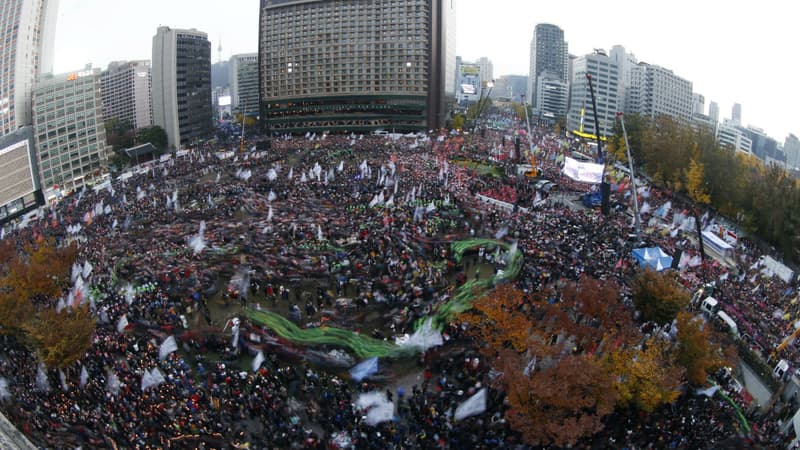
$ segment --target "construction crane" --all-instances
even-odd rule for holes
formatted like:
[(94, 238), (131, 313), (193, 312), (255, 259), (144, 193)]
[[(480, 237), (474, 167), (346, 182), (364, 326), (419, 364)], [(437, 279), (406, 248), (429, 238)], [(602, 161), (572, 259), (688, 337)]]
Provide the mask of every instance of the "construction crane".
[(525, 102), (525, 95), (522, 93), (523, 107), (525, 114), (527, 132), (528, 146), (528, 151), (531, 164), (531, 170), (526, 172), (525, 171), (525, 176), (531, 178), (535, 178), (539, 176), (539, 172), (537, 169), (534, 152), (531, 143), (531, 132), (527, 105)]

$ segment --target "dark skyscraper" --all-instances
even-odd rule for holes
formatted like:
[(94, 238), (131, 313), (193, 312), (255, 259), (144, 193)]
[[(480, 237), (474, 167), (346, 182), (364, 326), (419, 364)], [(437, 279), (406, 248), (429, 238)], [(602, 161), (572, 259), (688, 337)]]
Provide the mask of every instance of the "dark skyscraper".
[(152, 77), (153, 123), (165, 129), (168, 137), (168, 144), (177, 148), (208, 136), (212, 127), (211, 70), (211, 46), (206, 34), (195, 30), (181, 30), (161, 26), (153, 40)]
[(538, 77), (547, 71), (548, 78), (568, 84), (568, 45), (564, 39), (564, 31), (556, 25), (542, 23), (536, 25), (530, 49), (529, 94), (529, 102), (536, 108), (539, 95), (537, 89)]
[(455, 95), (454, 0), (295, 0), (261, 0), (259, 51), (259, 79), (262, 119), (270, 130), (278, 132), (388, 130), (423, 130), (444, 126), (447, 115), (447, 99)]

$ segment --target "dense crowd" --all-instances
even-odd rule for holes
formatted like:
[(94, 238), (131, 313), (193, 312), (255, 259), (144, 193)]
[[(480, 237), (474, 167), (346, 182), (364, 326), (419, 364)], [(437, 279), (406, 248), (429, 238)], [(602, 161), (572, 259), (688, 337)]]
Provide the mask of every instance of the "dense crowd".
[[(448, 245), (455, 240), (474, 236), (513, 240), (526, 255), (518, 286), (529, 293), (588, 275), (601, 279), (617, 279), (627, 302), (631, 296), (623, 281), (634, 271), (628, 237), (630, 218), (622, 213), (608, 217), (577, 208), (558, 195), (531, 207), (537, 195), (524, 175), (514, 176), (515, 157), (493, 158), (509, 177), (481, 176), (471, 169), (449, 163), (453, 157), (488, 162), (488, 148), (511, 156), (513, 142), (501, 133), (489, 132), (486, 137), (473, 137), (474, 150), (461, 135), (435, 134), (392, 138), (350, 135), (276, 137), (269, 152), (214, 152), (208, 145), (142, 166), (107, 185), (71, 194), (4, 238), (21, 240), (52, 236), (58, 243), (79, 242), (78, 263), (91, 263), (91, 295), (70, 297), (76, 302), (90, 300), (99, 320), (92, 347), (78, 364), (62, 372), (41, 369), (32, 355), (10, 337), (3, 338), (0, 371), (12, 400), (3, 403), (3, 412), (37, 445), (50, 448), (196, 448), (526, 448), (504, 418), (507, 406), (502, 392), (490, 388), (485, 412), (457, 422), (452, 416), (456, 407), (489, 383), (489, 367), (479, 361), (460, 325), (451, 323), (443, 332), (448, 343), (415, 361), (420, 376), (410, 382), (374, 379), (354, 383), (347, 375), (273, 353), (254, 371), (236, 354), (257, 347), (223, 331), (232, 315), (213, 308), (221, 300), (284, 312), (304, 327), (325, 322), (391, 338), (413, 331), (413, 324), (468, 278), (503, 266), (489, 251), (471, 266), (455, 263)], [(582, 445), (586, 448), (710, 448), (739, 435), (730, 404), (713, 399), (687, 397), (649, 417), (612, 419), (603, 434)], [(722, 300), (748, 317), (770, 316), (747, 327), (756, 342), (773, 346), (784, 324), (756, 302), (779, 306), (787, 287), (753, 269), (726, 277)], [(588, 187), (559, 175), (558, 164), (574, 145), (538, 129), (531, 138), (541, 152), (541, 168), (567, 193), (587, 192)], [(354, 403), (360, 393), (382, 391), (395, 406), (395, 419), (372, 427)], [(729, 269), (707, 265), (685, 267), (687, 287), (696, 290), (703, 278), (691, 274), (703, 268), (720, 280)], [(691, 248), (683, 234), (649, 233), (662, 249)], [(181, 350), (161, 358), (158, 344), (170, 335), (178, 336)], [(646, 194), (655, 210), (671, 198), (651, 187)], [(480, 201), (478, 193), (515, 205), (512, 209)], [(164, 380), (145, 387), (142, 378), (155, 370)], [(670, 223), (675, 205), (653, 224)], [(380, 314), (367, 325), (370, 311)]]

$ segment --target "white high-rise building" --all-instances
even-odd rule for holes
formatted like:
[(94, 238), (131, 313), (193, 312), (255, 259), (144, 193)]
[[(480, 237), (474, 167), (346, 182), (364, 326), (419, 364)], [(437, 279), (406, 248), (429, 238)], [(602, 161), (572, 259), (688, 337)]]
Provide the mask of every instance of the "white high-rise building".
[(1, 0), (0, 5), (0, 35), (2, 39), (0, 46), (0, 136), (14, 131), (23, 126), (32, 124), (31, 107), (31, 93), (36, 82), (41, 74), (52, 72), (56, 21), (57, 17), (58, 0)]
[(544, 101), (537, 90), (538, 78), (544, 71), (548, 71), (551, 78), (555, 77), (563, 82), (568, 84), (568, 66), (569, 62), (568, 45), (564, 38), (564, 31), (556, 25), (541, 23), (535, 26), (533, 37), (530, 46), (530, 60), (528, 100), (536, 111), (539, 107), (539, 102)]
[(642, 80), (634, 80), (632, 70), (638, 63), (637, 59), (633, 53), (628, 53), (622, 45), (614, 45), (609, 53), (609, 57), (617, 63), (619, 72), (619, 92), (620, 105), (626, 113), (629, 111), (628, 104), (636, 101), (633, 99), (629, 100), (630, 88), (634, 82), (639, 82)]
[(708, 114), (709, 117), (714, 124), (720, 123), (719, 122), (719, 107), (718, 103), (714, 101), (710, 101), (709, 105)]
[(626, 88), (626, 113), (635, 113), (652, 118), (665, 115), (687, 122), (691, 121), (693, 114), (693, 105), (692, 82), (675, 75), (671, 70), (658, 66), (644, 63), (640, 63), (631, 68), (631, 85)]
[(612, 135), (617, 112), (619, 112), (618, 67), (616, 62), (600, 51), (576, 58), (573, 63), (573, 78), (570, 84), (570, 109), (568, 113), (568, 129), (571, 131), (575, 130), (592, 135), (596, 135), (596, 130), (590, 90), (587, 75), (591, 75), (597, 109), (597, 114), (601, 136), (608, 136)]
[(257, 53), (242, 54), (234, 55), (230, 58), (229, 66), (230, 78), (229, 76), (231, 101), (231, 108), (234, 113), (243, 113), (246, 115), (257, 115), (259, 110), (259, 100), (258, 57)]
[(693, 102), (692, 100), (693, 105), (693, 109), (692, 111), (693, 115), (698, 115), (696, 114), (705, 115), (705, 98), (702, 94), (694, 93), (692, 94)]
[(151, 94), (151, 72), (150, 61), (114, 62), (110, 63), (107, 70), (103, 72), (101, 77), (102, 83), (103, 116), (105, 121), (116, 118), (122, 121), (128, 121), (134, 129), (139, 129), (149, 127), (153, 124)]
[(742, 124), (742, 108), (740, 104), (738, 103), (734, 103), (732, 107), (732, 112), (731, 119), (734, 125), (737, 126), (741, 126)]
[(165, 130), (168, 137), (168, 146), (176, 148), (191, 144), (211, 133), (213, 123), (211, 87), (211, 46), (206, 33), (195, 30), (172, 29), (161, 25), (153, 38), (152, 55), (152, 94), (153, 122)]
[(784, 143), (783, 150), (786, 156), (786, 166), (791, 169), (795, 169), (800, 167), (800, 139), (793, 134), (789, 134), (786, 138)]
[(493, 71), (493, 63), (489, 58), (485, 57), (480, 57), (476, 62), (480, 68), (480, 79), (486, 82), (494, 80)]
[(746, 130), (738, 126), (732, 121), (732, 120), (726, 119), (717, 127), (717, 140), (721, 146), (730, 148), (736, 151), (748, 154), (752, 154), (752, 141), (746, 132)]

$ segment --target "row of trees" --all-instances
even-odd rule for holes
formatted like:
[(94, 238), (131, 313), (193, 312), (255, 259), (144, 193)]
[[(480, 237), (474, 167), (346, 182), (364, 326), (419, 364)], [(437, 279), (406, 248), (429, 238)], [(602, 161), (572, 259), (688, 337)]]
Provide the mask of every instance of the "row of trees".
[(134, 129), (132, 124), (127, 120), (121, 120), (117, 118), (112, 118), (104, 123), (106, 134), (106, 141), (112, 148), (114, 153), (111, 158), (111, 165), (121, 168), (127, 165), (131, 161), (122, 150), (144, 143), (150, 143), (155, 147), (158, 154), (162, 153), (167, 149), (168, 139), (167, 135), (164, 129), (159, 126), (154, 126), (138, 129)]
[(19, 244), (7, 239), (0, 242), (0, 312), (0, 334), (13, 336), (37, 353), (40, 359), (49, 368), (64, 368), (79, 360), (91, 345), (95, 322), (87, 304), (79, 305), (68, 305), (59, 312), (57, 308), (58, 301), (71, 284), (70, 270), (76, 258), (76, 246), (57, 247), (50, 241), (41, 240)]
[[(639, 168), (657, 183), (691, 198), (696, 203), (709, 205), (724, 215), (738, 221), (745, 231), (759, 236), (777, 248), (789, 261), (800, 262), (800, 185), (781, 168), (774, 166), (764, 166), (757, 158), (718, 145), (712, 130), (702, 127), (696, 130), (667, 116), (661, 116), (652, 120), (635, 115), (625, 117), (632, 157)], [(617, 122), (614, 135), (608, 141), (609, 152), (619, 161), (627, 161), (621, 126)]]
[(532, 445), (571, 445), (600, 431), (604, 425), (604, 419), (616, 409), (650, 412), (660, 405), (674, 401), (680, 394), (680, 386), (687, 382), (697, 385), (705, 383), (707, 375), (725, 363), (702, 320), (686, 312), (673, 311), (667, 315), (677, 318), (677, 332), (674, 340), (642, 335), (631, 312), (621, 301), (617, 288), (613, 284), (586, 277), (557, 294), (537, 295), (532, 299), (510, 286), (501, 286), (475, 303), (474, 309), (461, 315), (461, 319), (470, 324), (470, 329), (493, 368), (501, 372), (496, 385), (506, 392), (510, 408), (506, 419)]

